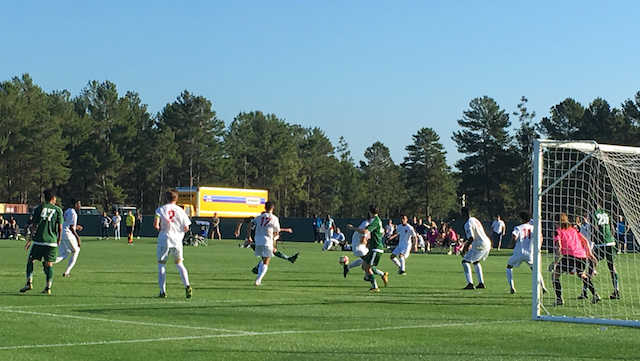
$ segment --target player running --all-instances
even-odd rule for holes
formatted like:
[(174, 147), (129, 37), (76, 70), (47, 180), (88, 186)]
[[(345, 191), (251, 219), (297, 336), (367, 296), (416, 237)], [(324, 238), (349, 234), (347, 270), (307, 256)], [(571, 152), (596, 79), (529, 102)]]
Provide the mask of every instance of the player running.
[[(532, 215), (530, 211), (524, 210), (518, 214), (522, 223), (514, 228), (512, 234), (512, 239), (509, 248), (513, 248), (513, 254), (508, 260), (506, 272), (508, 282), (510, 287), (510, 291), (512, 294), (516, 293), (513, 278), (513, 269), (514, 267), (518, 268), (522, 262), (526, 262), (529, 267), (533, 270), (533, 245), (531, 236), (534, 228), (531, 222)], [(539, 277), (542, 287), (543, 294), (547, 292), (543, 278)]]
[(260, 215), (254, 219), (255, 227), (255, 236), (254, 240), (255, 244), (255, 257), (261, 257), (261, 261), (258, 266), (258, 274), (254, 284), (256, 286), (261, 286), (262, 280), (267, 273), (270, 260), (274, 255), (273, 250), (280, 232), (280, 227), (279, 218), (273, 214), (274, 204), (270, 201), (265, 202), (265, 211)]
[(34, 262), (37, 260), (43, 262), (44, 272), (46, 275), (46, 285), (42, 293), (47, 294), (51, 294), (53, 271), (52, 265), (56, 258), (57, 252), (57, 248), (61, 241), (63, 218), (62, 209), (55, 205), (57, 198), (54, 189), (46, 189), (44, 192), (45, 203), (36, 207), (33, 212), (33, 220), (31, 226), (31, 230), (29, 239), (25, 245), (25, 250), (28, 250), (33, 241), (33, 246), (29, 253), (26, 271), (27, 282), (20, 292), (25, 292), (33, 289), (32, 285)]
[(368, 235), (370, 238), (367, 244), (368, 250), (367, 254), (363, 259), (362, 269), (365, 271), (366, 275), (364, 279), (370, 282), (372, 287), (369, 292), (379, 292), (379, 288), (375, 279), (376, 274), (382, 277), (385, 287), (388, 285), (388, 272), (384, 272), (376, 268), (380, 259), (381, 255), (384, 251), (383, 237), (384, 231), (382, 223), (378, 215), (379, 209), (377, 205), (371, 204), (369, 206), (369, 212), (372, 216), (370, 223), (366, 228), (355, 228), (350, 224), (346, 225), (348, 229), (353, 230), (366, 236)]
[[(460, 211), (462, 218), (465, 223), (464, 227), (467, 239), (460, 254), (463, 256), (462, 264), (468, 285), (464, 289), (475, 289), (473, 288), (485, 289), (482, 266), (479, 263), (488, 257), (491, 249), (491, 241), (486, 234), (480, 221), (474, 217), (470, 217), (468, 208), (464, 207)], [(473, 264), (479, 281), (478, 285), (474, 288), (472, 272), (470, 264)]]
[(177, 205), (178, 193), (177, 189), (169, 189), (165, 193), (166, 204), (156, 209), (154, 220), (154, 228), (159, 231), (157, 248), (158, 270), (158, 281), (160, 289), (159, 298), (166, 298), (166, 262), (170, 254), (171, 255), (182, 279), (186, 294), (186, 298), (192, 298), (192, 288), (190, 285), (188, 272), (183, 263), (183, 241), (184, 235), (189, 229), (191, 222), (184, 209)]
[(60, 246), (58, 248), (58, 255), (54, 263), (58, 263), (70, 256), (68, 266), (61, 276), (65, 277), (71, 277), (70, 273), (78, 258), (81, 245), (81, 239), (77, 232), (82, 230), (82, 226), (77, 224), (78, 218), (77, 212), (81, 206), (81, 202), (71, 199), (71, 203), (73, 206), (67, 209), (64, 213), (64, 220)]
[(405, 266), (407, 257), (409, 257), (412, 246), (417, 243), (417, 235), (413, 227), (408, 222), (408, 216), (404, 214), (401, 217), (401, 224), (396, 227), (399, 240), (398, 246), (394, 250), (390, 257), (391, 259), (399, 268), (398, 274), (402, 275), (406, 274)]
[[(368, 251), (367, 245), (368, 241), (368, 235), (364, 235), (356, 231), (352, 236), (351, 248), (354, 255), (358, 258), (352, 262), (348, 264), (343, 264), (343, 275), (346, 279), (348, 273), (350, 269), (355, 267), (362, 266), (363, 262), (363, 258), (367, 255)], [(365, 229), (370, 223), (371, 214), (367, 214), (368, 218), (363, 221), (358, 227), (360, 229)]]
[[(245, 241), (242, 245), (239, 245), (240, 248), (251, 248), (255, 251), (255, 245), (253, 241), (255, 238), (255, 230), (256, 226), (255, 221), (255, 217), (248, 217), (243, 220), (239, 221), (236, 228), (235, 235), (237, 238), (240, 234), (241, 228), (243, 224), (246, 224), (247, 234)], [(299, 255), (299, 253), (294, 254), (293, 256), (289, 256), (281, 252), (276, 248), (276, 244), (274, 244), (274, 256), (279, 258), (284, 259), (292, 263), (295, 263)], [(252, 269), (253, 274), (258, 274), (261, 261)], [(290, 228), (281, 228), (279, 232), (284, 232), (293, 233), (293, 230)]]

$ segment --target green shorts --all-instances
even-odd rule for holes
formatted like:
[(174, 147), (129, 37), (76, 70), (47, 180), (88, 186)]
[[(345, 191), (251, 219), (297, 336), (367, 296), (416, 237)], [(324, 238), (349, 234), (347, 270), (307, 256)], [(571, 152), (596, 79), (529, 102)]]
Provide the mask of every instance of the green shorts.
[(48, 262), (55, 262), (57, 254), (58, 247), (54, 247), (37, 245), (33, 245), (30, 252), (29, 257), (30, 259)]
[(382, 252), (378, 252), (371, 250), (363, 257), (362, 256), (363, 261), (368, 264), (372, 266), (377, 266), (381, 257)]
[(614, 261), (614, 256), (617, 252), (615, 246), (606, 246), (602, 247), (593, 247), (593, 253), (597, 260), (600, 260), (605, 259), (609, 262), (613, 263)]

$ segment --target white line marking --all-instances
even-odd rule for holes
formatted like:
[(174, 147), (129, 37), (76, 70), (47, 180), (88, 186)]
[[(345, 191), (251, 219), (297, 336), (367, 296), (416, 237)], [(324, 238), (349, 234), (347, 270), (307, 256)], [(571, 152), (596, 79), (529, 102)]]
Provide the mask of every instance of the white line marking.
[(47, 316), (59, 318), (68, 318), (85, 320), (109, 322), (141, 325), (150, 326), (154, 326), (179, 328), (214, 331), (227, 332), (233, 332), (243, 334), (250, 334), (251, 332), (233, 330), (216, 328), (202, 327), (168, 324), (153, 323), (147, 322), (123, 320), (101, 318), (95, 317), (68, 315), (39, 312), (32, 311), (12, 310), (8, 309), (4, 312), (35, 315), (42, 316)]
[(172, 304), (196, 304), (219, 303), (251, 302), (256, 301), (253, 299), (244, 299), (240, 300), (192, 300), (188, 301), (182, 300), (176, 300), (172, 301), (168, 300), (161, 300), (142, 302), (125, 302), (107, 303), (67, 304), (30, 305), (22, 305), (4, 306), (0, 307), (0, 310), (19, 308), (47, 308), (70, 307), (80, 307), (111, 306), (132, 305), (130, 306), (141, 305), (147, 305), (151, 304), (155, 305)]
[(262, 332), (246, 332), (242, 334), (229, 334), (207, 335), (159, 338), (153, 339), (124, 340), (104, 341), (57, 344), (23, 345), (0, 347), (0, 350), (24, 349), (57, 347), (68, 347), (97, 345), (114, 344), (141, 343), (150, 342), (169, 341), (190, 340), (216, 338), (223, 338), (243, 336), (257, 336), (287, 334), (322, 333), (355, 332), (366, 332), (405, 329), (449, 327), (461, 327), (483, 325), (525, 322), (525, 320), (510, 320), (506, 321), (494, 321), (466, 323), (421, 325), (403, 326), (394, 326), (374, 328), (341, 329), (337, 330), (301, 330)]

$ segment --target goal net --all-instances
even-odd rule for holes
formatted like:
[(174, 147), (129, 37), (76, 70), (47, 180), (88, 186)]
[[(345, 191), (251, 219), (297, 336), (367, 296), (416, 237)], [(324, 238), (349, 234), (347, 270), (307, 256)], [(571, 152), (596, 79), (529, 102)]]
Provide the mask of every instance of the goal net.
[[(533, 300), (532, 317), (537, 320), (622, 325), (640, 327), (640, 252), (640, 246), (635, 237), (640, 237), (640, 148), (597, 144), (592, 141), (566, 141), (536, 140), (534, 144), (533, 175), (533, 190), (534, 238), (540, 247), (534, 247)], [(579, 247), (568, 250), (572, 230), (557, 232), (562, 219), (569, 220), (561, 228), (573, 227), (586, 238), (587, 248)], [(588, 257), (579, 257), (581, 248)], [(541, 277), (548, 290), (544, 294)], [(558, 238), (563, 245), (563, 252), (558, 245)], [(593, 254), (594, 258), (588, 258), (589, 253)]]

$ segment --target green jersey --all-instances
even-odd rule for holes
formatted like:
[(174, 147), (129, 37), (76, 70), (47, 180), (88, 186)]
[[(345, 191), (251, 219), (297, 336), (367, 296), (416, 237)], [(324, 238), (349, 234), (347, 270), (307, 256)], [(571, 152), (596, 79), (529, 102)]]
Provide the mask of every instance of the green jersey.
[(370, 231), (370, 239), (368, 245), (369, 250), (376, 249), (382, 251), (384, 250), (383, 238), (384, 230), (381, 219), (376, 215), (371, 221), (369, 225), (365, 228)]
[(33, 237), (33, 243), (37, 245), (56, 247), (57, 246), (59, 226), (63, 224), (63, 213), (61, 208), (48, 202), (34, 208), (33, 223), (38, 226)]
[(615, 240), (612, 235), (612, 230), (610, 222), (610, 217), (608, 213), (602, 209), (598, 209), (594, 215), (594, 223), (595, 229), (593, 233), (594, 234), (593, 241), (596, 246), (602, 246), (606, 245), (615, 246)]

